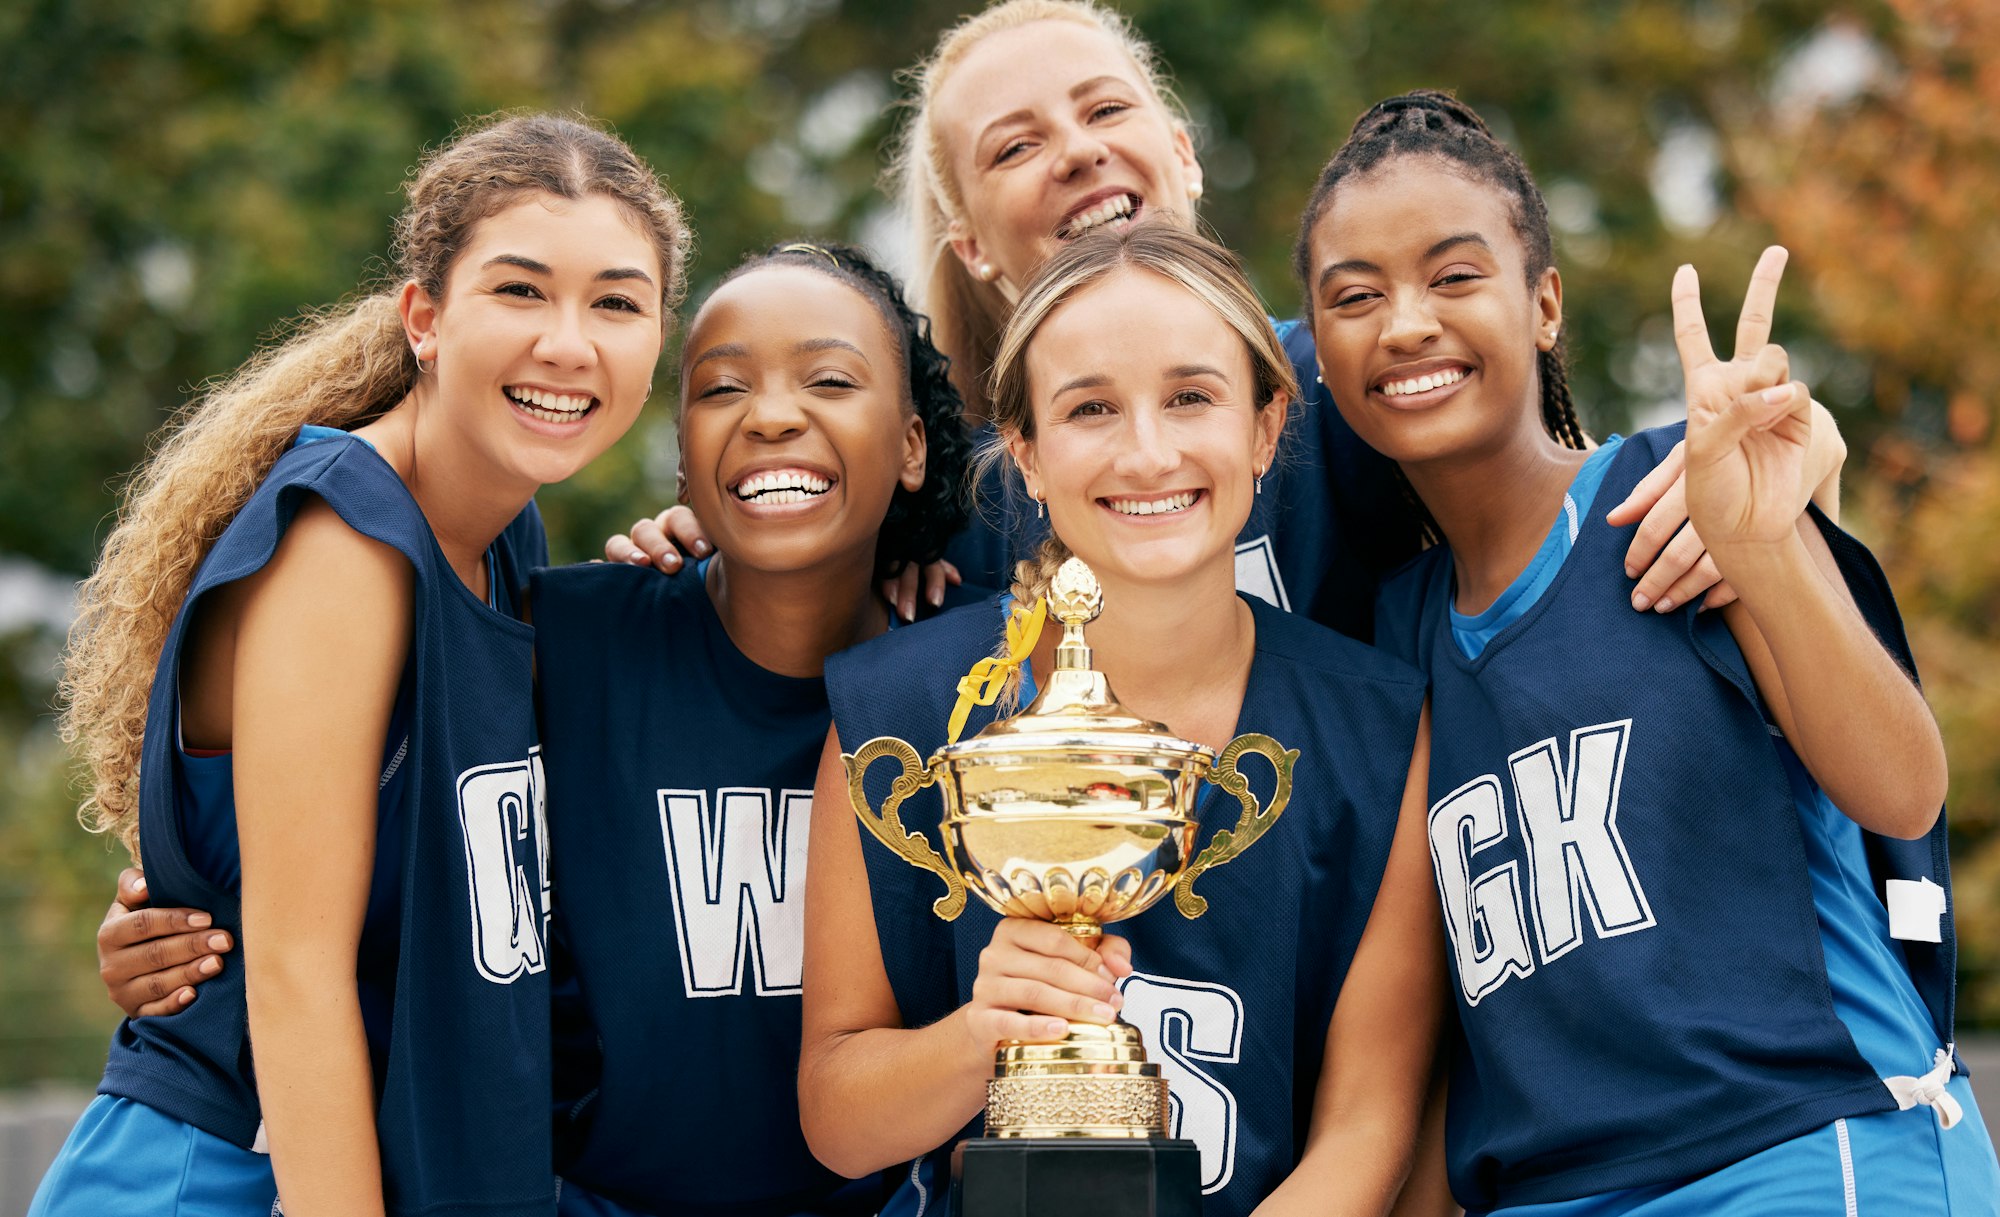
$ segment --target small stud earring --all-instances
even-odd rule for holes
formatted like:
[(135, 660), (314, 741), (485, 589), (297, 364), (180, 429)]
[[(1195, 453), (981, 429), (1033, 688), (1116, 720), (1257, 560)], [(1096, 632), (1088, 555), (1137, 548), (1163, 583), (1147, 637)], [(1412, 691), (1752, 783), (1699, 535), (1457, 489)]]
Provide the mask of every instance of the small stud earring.
[(1201, 199), (1203, 195), (1203, 184), (1199, 179), (1189, 184), (1188, 191), (1188, 195), (1191, 201), (1197, 201)]
[(991, 262), (980, 262), (975, 273), (980, 281), (990, 283), (998, 279), (998, 270)]

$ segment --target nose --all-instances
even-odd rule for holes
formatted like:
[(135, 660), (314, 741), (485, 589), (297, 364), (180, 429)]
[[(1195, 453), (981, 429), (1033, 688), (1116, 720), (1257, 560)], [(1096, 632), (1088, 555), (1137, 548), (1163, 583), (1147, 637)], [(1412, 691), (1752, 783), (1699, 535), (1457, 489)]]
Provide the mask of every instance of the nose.
[(537, 341), (533, 353), (536, 359), (550, 366), (575, 370), (594, 366), (597, 356), (596, 348), (585, 331), (585, 319), (582, 308), (559, 307), (547, 310), (548, 324)]
[(1417, 291), (1400, 291), (1392, 294), (1392, 307), (1381, 337), (1381, 346), (1404, 353), (1416, 350), (1441, 334), (1441, 327), (1425, 293)]
[(1058, 180), (1066, 181), (1079, 172), (1104, 163), (1109, 157), (1109, 147), (1090, 128), (1073, 121), (1062, 125), (1053, 136), (1055, 147), (1054, 172)]
[(1136, 411), (1113, 468), (1121, 475), (1139, 480), (1150, 480), (1165, 477), (1176, 471), (1182, 462), (1182, 454), (1162, 411), (1157, 409)]
[(779, 391), (767, 391), (750, 394), (742, 422), (742, 430), (745, 435), (762, 440), (778, 440), (802, 434), (807, 430), (807, 415), (798, 405), (792, 394)]

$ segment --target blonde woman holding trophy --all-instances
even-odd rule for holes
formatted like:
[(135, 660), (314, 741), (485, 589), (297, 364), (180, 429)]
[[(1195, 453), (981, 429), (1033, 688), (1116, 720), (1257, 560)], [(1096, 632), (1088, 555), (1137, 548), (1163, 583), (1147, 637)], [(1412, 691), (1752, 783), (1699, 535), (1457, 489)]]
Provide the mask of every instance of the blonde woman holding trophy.
[[(1170, 1134), (1195, 1143), (1203, 1213), (1281, 1212), (1295, 1206), (1386, 1212), (1407, 1169), (1441, 1011), (1440, 931), (1424, 854), (1424, 686), (1413, 671), (1341, 635), (1236, 592), (1233, 542), (1278, 451), (1296, 386), (1279, 342), (1233, 256), (1176, 224), (1143, 224), (1090, 234), (1062, 249), (1025, 288), (995, 356), (994, 416), (1024, 494), (1046, 512), (1052, 534), (1000, 602), (969, 606), (836, 657), (827, 668), (835, 726), (821, 765), (811, 847), (801, 1111), (808, 1142), (827, 1165), (852, 1176), (912, 1161), (900, 1200), (939, 1202), (950, 1144), (977, 1128), (998, 1046), (1062, 1040), (1074, 1027), (1123, 1021), (1137, 1027), (1174, 1093)], [(1212, 750), (1253, 731), (1295, 750), (1284, 820), (1230, 866), (1201, 875), (1212, 911), (1192, 921), (1159, 907), (1100, 939), (1079, 938), (1041, 920), (996, 917), (978, 902), (949, 925), (931, 915), (938, 882), (862, 836), (844, 814), (850, 783), (840, 754), (878, 736), (899, 735), (923, 755), (945, 743), (954, 716), (970, 736), (995, 712), (956, 703), (1020, 696), (1061, 667), (1053, 629), (1034, 636), (1051, 575), (1074, 554), (1102, 586), (1102, 613), (1091, 628), (1095, 664), (1133, 714)], [(901, 802), (901, 827), (933, 837), (945, 807), (932, 789)], [(1236, 802), (1212, 790), (1196, 805), (1201, 843), (1235, 823)], [(1254, 761), (1244, 806), (1286, 803)], [(893, 776), (886, 765), (865, 775), (868, 797), (879, 802)]]

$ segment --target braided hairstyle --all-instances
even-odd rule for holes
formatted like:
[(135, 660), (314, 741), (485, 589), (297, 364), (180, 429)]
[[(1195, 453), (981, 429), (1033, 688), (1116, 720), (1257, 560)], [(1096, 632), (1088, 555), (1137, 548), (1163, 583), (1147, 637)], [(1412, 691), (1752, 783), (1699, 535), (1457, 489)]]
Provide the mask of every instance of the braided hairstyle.
[(782, 242), (744, 259), (721, 280), (717, 287), (771, 264), (812, 268), (852, 288), (876, 307), (897, 346), (906, 371), (905, 404), (924, 422), (927, 456), (924, 484), (914, 492), (897, 485), (879, 534), (876, 563), (878, 578), (892, 578), (910, 564), (926, 564), (940, 559), (949, 540), (964, 527), (971, 508), (971, 479), (968, 475), (974, 440), (964, 421), (962, 398), (950, 379), (951, 361), (932, 343), (930, 318), (911, 309), (897, 280), (857, 247), (823, 240)]
[[(1393, 159), (1417, 154), (1455, 162), (1508, 195), (1513, 228), (1524, 246), (1527, 285), (1532, 292), (1545, 271), (1555, 266), (1547, 210), (1542, 194), (1520, 156), (1500, 141), (1473, 110), (1446, 92), (1424, 88), (1379, 102), (1357, 120), (1347, 139), (1319, 175), (1303, 215), (1294, 254), (1294, 272), (1306, 289), (1307, 315), (1315, 308), (1309, 285), (1311, 235), (1337, 187), (1348, 178), (1362, 175)], [(1586, 446), (1567, 383), (1565, 349), (1560, 336), (1552, 349), (1538, 353), (1542, 421), (1553, 438), (1574, 449)]]

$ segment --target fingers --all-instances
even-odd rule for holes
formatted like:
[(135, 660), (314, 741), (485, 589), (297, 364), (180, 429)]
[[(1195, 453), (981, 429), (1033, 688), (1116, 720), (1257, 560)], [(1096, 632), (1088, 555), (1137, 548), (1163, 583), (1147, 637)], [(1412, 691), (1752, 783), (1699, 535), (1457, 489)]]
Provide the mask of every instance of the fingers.
[(948, 583), (953, 586), (962, 585), (963, 581), (961, 571), (951, 561), (940, 559), (934, 564), (937, 569), (942, 571)]
[(1782, 346), (1767, 343), (1756, 351), (1744, 384), (1745, 390), (1760, 390), (1784, 384), (1790, 381), (1789, 355)]
[(1114, 978), (1121, 979), (1132, 974), (1131, 949), (1129, 942), (1120, 936), (1105, 934), (1099, 941), (1097, 953)]
[(1784, 247), (1774, 245), (1764, 249), (1752, 274), (1738, 325), (1734, 358), (1740, 361), (1750, 359), (1767, 344), (1771, 331), (1779, 285), (1788, 260), (1788, 252)]
[(1692, 265), (1683, 265), (1677, 269), (1672, 283), (1671, 296), (1675, 343), (1685, 372), (1692, 372), (1717, 360), (1709, 339), (1700, 303), (1698, 275)]
[[(981, 953), (972, 996), (982, 1034), (993, 1033), (996, 1039), (1010, 1037), (995, 1028), (998, 1021), (1019, 1027), (1005, 1016), (1016, 1013), (1099, 1024), (1113, 1022), (1121, 1002), (1111, 969), (1098, 953), (1048, 923), (1008, 919), (996, 928), (994, 938)], [(1129, 954), (1122, 961), (1129, 972)]]
[(117, 884), (117, 901), (127, 910), (143, 907), (149, 903), (149, 892), (143, 871), (135, 867), (127, 867), (119, 873)]
[(708, 556), (713, 547), (699, 520), (691, 509), (684, 505), (675, 505), (665, 510), (655, 521), (663, 527), (667, 537), (682, 554), (690, 554), (699, 559)]
[[(1648, 573), (1659, 560), (1663, 550), (1673, 541), (1687, 519), (1685, 498), (1686, 484), (1684, 475), (1677, 472), (1648, 508), (1627, 549), (1624, 568), (1628, 577), (1637, 578)], [(1655, 597), (1681, 571), (1669, 571), (1668, 578), (1648, 589), (1649, 598)]]
[[(1721, 575), (1712, 557), (1704, 550), (1689, 570), (1667, 588), (1658, 598), (1653, 611), (1667, 613), (1683, 606), (1721, 582)], [(1691, 536), (1694, 530), (1690, 528), (1684, 531)]]
[[(1669, 488), (1682, 481), (1685, 467), (1685, 440), (1675, 444), (1665, 459), (1641, 480), (1624, 500), (1607, 513), (1606, 522), (1613, 527), (1623, 527), (1648, 516)], [(1657, 538), (1657, 543), (1642, 558), (1638, 553), (1638, 538), (1628, 552), (1626, 563), (1627, 577), (1634, 577), (1664, 542), (1669, 533), (1662, 532)]]
[(906, 622), (914, 622), (916, 618), (916, 605), (921, 576), (920, 570), (914, 566), (906, 564), (898, 575), (884, 583), (883, 592), (894, 612)]
[[(1693, 529), (1685, 526), (1684, 510), (1681, 525), (1659, 555), (1646, 569), (1631, 597), (1633, 608), (1643, 611), (1649, 608), (1664, 613), (1686, 602), (1686, 595), (1675, 596), (1674, 591), (1705, 557), (1705, 546)], [(1712, 573), (1700, 586), (1705, 587), (1715, 582), (1719, 575)]]
[(618, 533), (607, 539), (604, 545), (604, 561), (615, 563), (628, 563), (636, 565), (646, 565), (649, 561), (643, 551), (637, 548), (629, 533)]
[(655, 518), (636, 521), (631, 530), (631, 541), (637, 553), (645, 556), (642, 563), (637, 555), (627, 559), (635, 564), (650, 565), (664, 573), (676, 573), (682, 569), (684, 561), (682, 552), (669, 536), (659, 520)]
[(923, 568), (921, 574), (924, 600), (934, 609), (942, 607), (948, 582), (944, 563), (932, 563)]
[[(113, 1002), (129, 1015), (138, 1016), (170, 1013), (192, 1002), (192, 988), (220, 974), (225, 966), (220, 954), (233, 948), (232, 936), (220, 930), (204, 930), (144, 938), (132, 945), (106, 950), (104, 928), (100, 928), (99, 973)], [(128, 920), (137, 920), (150, 910), (126, 915)]]
[(1703, 600), (1701, 611), (1709, 611), (1722, 608), (1739, 600), (1738, 595), (1725, 579), (1716, 583)]
[(147, 907), (129, 912), (121, 903), (114, 903), (99, 928), (97, 938), (100, 955), (155, 939), (208, 929), (214, 922), (206, 911), (184, 908), (156, 909)]

